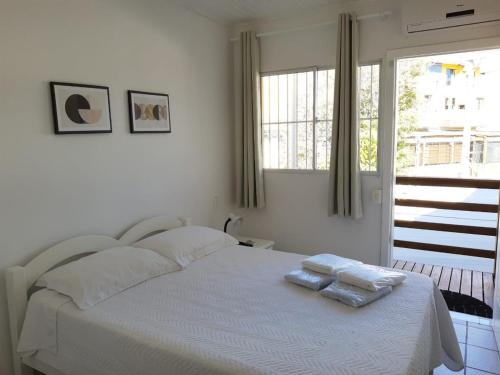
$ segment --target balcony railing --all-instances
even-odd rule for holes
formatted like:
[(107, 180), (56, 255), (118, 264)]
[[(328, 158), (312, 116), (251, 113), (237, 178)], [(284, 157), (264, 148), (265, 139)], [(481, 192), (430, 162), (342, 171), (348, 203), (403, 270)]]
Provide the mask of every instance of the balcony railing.
[(431, 221), (417, 220), (401, 220), (398, 216), (394, 222), (395, 227), (464, 234), (494, 237), (495, 244), (494, 248), (490, 250), (473, 247), (457, 246), (449, 244), (441, 244), (425, 242), (425, 234), (420, 241), (413, 241), (402, 239), (394, 239), (394, 247), (462, 255), (493, 259), (496, 260), (499, 241), (499, 202), (500, 180), (465, 179), (457, 178), (411, 177), (398, 176), (396, 180), (396, 185), (406, 185), (432, 187), (457, 188), (467, 188), (496, 190), (496, 201), (492, 203), (454, 201), (432, 200), (423, 200), (416, 196), (395, 199), (395, 205), (400, 206), (432, 209), (495, 214), (497, 223), (494, 227), (490, 226), (466, 225), (453, 223), (453, 218), (447, 218), (446, 222), (438, 222), (439, 215)]

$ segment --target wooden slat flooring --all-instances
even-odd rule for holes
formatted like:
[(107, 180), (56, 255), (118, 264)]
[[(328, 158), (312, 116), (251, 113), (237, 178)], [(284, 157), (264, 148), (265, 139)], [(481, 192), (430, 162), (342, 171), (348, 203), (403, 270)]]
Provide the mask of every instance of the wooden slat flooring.
[(471, 296), (484, 302), (491, 307), (493, 302), (493, 292), (494, 288), (493, 275), (491, 273), (434, 265), (421, 264), (408, 261), (394, 260), (392, 264), (393, 268), (420, 273), (431, 277), (441, 290), (447, 290)]
[(452, 269), (448, 267), (443, 267), (441, 274), (440, 279), (438, 286), (441, 290), (449, 290), (450, 282), (452, 273)]
[(483, 287), (485, 291), (487, 290), (491, 290), (491, 294), (485, 292), (484, 295), (484, 301), (488, 306), (493, 307), (493, 292), (494, 288), (493, 275), (488, 273), (483, 273)]
[(433, 267), (432, 265), (424, 265), (423, 269), (422, 269), (421, 273), (425, 275), (430, 276), (432, 271)]
[(439, 285), (441, 275), (442, 271), (442, 267), (440, 266), (433, 266), (432, 272), (431, 273), (431, 277), (434, 281), (436, 285)]
[(463, 294), (467, 295), (471, 295), (472, 287), (472, 271), (468, 270), (462, 270), (462, 279), (460, 293)]
[(395, 265), (394, 266), (395, 269), (403, 269), (403, 268), (406, 263), (405, 261), (397, 261)]
[(452, 269), (452, 273), (449, 288), (449, 290), (458, 293), (460, 293), (461, 281), (462, 271), (459, 269)]
[(422, 264), (416, 263), (413, 269), (412, 268), (412, 272), (421, 273), (422, 273), (424, 265)]
[(407, 263), (403, 266), (403, 270), (410, 271), (412, 271), (414, 266), (415, 266), (415, 263), (409, 262), (405, 262)]

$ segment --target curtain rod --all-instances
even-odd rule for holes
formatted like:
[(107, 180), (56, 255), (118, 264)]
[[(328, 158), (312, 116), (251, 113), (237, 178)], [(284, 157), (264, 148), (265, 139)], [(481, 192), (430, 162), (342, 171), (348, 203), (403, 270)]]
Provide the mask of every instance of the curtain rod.
[[(257, 32), (256, 37), (260, 38), (275, 35), (304, 30), (313, 28), (317, 28), (325, 26), (333, 25), (337, 23), (337, 21), (329, 21), (327, 22), (321, 23), (304, 26), (292, 28), (273, 31), (258, 33)], [(384, 12), (368, 14), (359, 16), (357, 16), (357, 20), (364, 20), (376, 18), (381, 18), (390, 16), (393, 13), (390, 11), (384, 11)], [(238, 37), (230, 38), (230, 42), (237, 42), (241, 39)]]

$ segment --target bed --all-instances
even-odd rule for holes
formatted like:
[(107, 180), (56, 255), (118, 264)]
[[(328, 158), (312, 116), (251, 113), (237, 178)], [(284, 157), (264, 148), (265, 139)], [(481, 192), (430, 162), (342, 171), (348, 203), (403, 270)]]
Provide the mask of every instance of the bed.
[(57, 264), (80, 253), (108, 248), (117, 243), (130, 244), (151, 233), (172, 228), (167, 218), (153, 218), (138, 224), (118, 240), (104, 236), (88, 236), (71, 239), (49, 249), (23, 267), (13, 267), (7, 271), (8, 300), (14, 349), (20, 334), (27, 304), (36, 311), (38, 330), (32, 336), (39, 350), (21, 355), (14, 350), (16, 374), (27, 373), (34, 368), (51, 375), (61, 375), (207, 374), (427, 374), (443, 362), (452, 369), (458, 370), (464, 365), (448, 311), (440, 293), (430, 278), (408, 272), (408, 279), (388, 296), (363, 308), (355, 309), (322, 297), (317, 293), (286, 283), (282, 276), (292, 269), (299, 267), (304, 255), (240, 246), (227, 247), (194, 262), (185, 269), (154, 278), (124, 291), (83, 312), (66, 297), (46, 289), (35, 292), (28, 301), (26, 292), (39, 276)]

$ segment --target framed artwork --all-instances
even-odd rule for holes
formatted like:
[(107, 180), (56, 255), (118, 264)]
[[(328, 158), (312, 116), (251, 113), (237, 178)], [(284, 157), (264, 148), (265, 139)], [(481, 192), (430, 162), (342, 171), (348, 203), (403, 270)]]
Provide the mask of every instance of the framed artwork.
[(170, 115), (169, 96), (166, 94), (153, 93), (128, 90), (129, 107), (130, 129), (130, 133), (171, 133), (171, 128)]
[(111, 114), (110, 110), (109, 87), (69, 83), (55, 82), (50, 82), (54, 123), (54, 129), (56, 134), (108, 133), (112, 132)]

